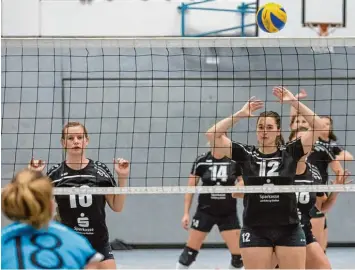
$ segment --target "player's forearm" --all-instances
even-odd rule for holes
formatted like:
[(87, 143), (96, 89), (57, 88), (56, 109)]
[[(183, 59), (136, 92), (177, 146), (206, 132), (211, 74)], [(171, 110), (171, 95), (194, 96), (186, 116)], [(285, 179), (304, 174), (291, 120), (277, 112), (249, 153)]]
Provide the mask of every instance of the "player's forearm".
[(316, 114), (309, 108), (301, 102), (297, 101), (299, 100), (294, 100), (291, 104), (291, 106), (301, 114), (315, 131), (321, 131), (325, 129), (325, 126), (323, 122), (320, 117)]
[(298, 113), (297, 109), (292, 106), (290, 108), (290, 114), (291, 120), (295, 115), (296, 117)]
[(324, 213), (328, 212), (331, 209), (335, 203), (337, 199), (339, 193), (337, 192), (332, 192), (328, 197), (326, 201), (324, 202), (323, 203), (320, 210)]
[(193, 194), (187, 193), (189, 194), (185, 194), (184, 205), (184, 214), (189, 214), (190, 209), (191, 207), (193, 196)]
[[(117, 212), (121, 212), (123, 209), (126, 197), (126, 194), (115, 194), (113, 200), (113, 207), (112, 205), (113, 210)], [(119, 187), (125, 187), (126, 185), (127, 178), (119, 178), (118, 184), (119, 182)]]
[(341, 161), (350, 161), (354, 160), (354, 159), (353, 155), (349, 152), (345, 150), (343, 150), (340, 154), (336, 156), (336, 160)]
[(236, 124), (242, 117), (245, 117), (241, 111), (239, 111), (234, 114), (220, 121), (209, 129), (207, 130), (206, 135), (207, 137), (211, 137), (218, 138), (220, 137)]

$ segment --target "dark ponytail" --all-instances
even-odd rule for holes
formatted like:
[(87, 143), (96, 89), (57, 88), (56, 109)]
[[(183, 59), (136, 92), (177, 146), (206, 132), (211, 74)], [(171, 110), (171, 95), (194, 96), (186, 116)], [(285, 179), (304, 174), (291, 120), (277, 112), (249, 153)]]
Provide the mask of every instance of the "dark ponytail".
[(320, 118), (325, 118), (329, 119), (330, 123), (330, 127), (329, 134), (328, 136), (329, 140), (333, 141), (337, 141), (337, 137), (334, 132), (333, 127), (333, 118), (332, 120), (331, 116), (323, 116)]
[(277, 136), (276, 139), (275, 143), (277, 147), (279, 147), (285, 144), (285, 141), (282, 135), (281, 134)]

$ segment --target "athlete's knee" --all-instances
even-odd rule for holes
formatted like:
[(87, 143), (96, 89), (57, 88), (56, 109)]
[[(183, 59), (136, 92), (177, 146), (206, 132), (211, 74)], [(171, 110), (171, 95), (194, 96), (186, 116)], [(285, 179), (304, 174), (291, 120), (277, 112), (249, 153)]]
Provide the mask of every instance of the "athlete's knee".
[(232, 253), (231, 264), (231, 269), (236, 268), (241, 268), (243, 267), (243, 263), (241, 255), (233, 255)]
[(198, 254), (198, 251), (193, 249), (186, 246), (185, 247), (182, 253), (179, 258), (179, 263), (182, 267), (183, 268), (188, 268), (195, 260)]

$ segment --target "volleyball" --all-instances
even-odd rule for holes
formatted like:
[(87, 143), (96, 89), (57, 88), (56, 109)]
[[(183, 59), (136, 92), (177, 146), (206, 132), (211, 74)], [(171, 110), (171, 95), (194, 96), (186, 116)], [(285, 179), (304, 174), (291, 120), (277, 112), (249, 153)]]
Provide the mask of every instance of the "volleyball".
[(266, 32), (270, 33), (274, 33), (280, 31), (285, 25), (287, 20), (287, 16), (286, 12), (281, 5), (280, 5), (276, 3), (267, 3), (258, 10), (257, 15), (257, 23), (260, 29)]

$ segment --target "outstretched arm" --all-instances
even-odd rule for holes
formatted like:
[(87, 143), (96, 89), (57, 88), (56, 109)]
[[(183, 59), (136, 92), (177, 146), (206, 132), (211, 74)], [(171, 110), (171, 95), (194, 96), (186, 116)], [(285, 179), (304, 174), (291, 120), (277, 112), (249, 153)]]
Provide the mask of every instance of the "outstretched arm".
[[(298, 100), (303, 99), (307, 97), (307, 92), (303, 89), (301, 89), (299, 93), (295, 95), (295, 98)], [(292, 106), (290, 106), (290, 116), (291, 120), (292, 121), (296, 120), (292, 118), (296, 117), (299, 113), (299, 111), (295, 108)], [(293, 123), (291, 122), (290, 125), (290, 127)]]
[(305, 118), (312, 128), (312, 130), (308, 131), (305, 135), (301, 137), (304, 153), (309, 153), (311, 150), (314, 144), (318, 138), (320, 132), (325, 130), (326, 126), (318, 115), (317, 115), (309, 108), (301, 102), (297, 100), (295, 96), (287, 89), (283, 87), (275, 87), (273, 90), (273, 94), (279, 99), (281, 103), (286, 103), (290, 104), (293, 108), (297, 109), (301, 115)]
[(217, 152), (223, 154), (228, 157), (231, 157), (231, 141), (225, 134), (228, 130), (234, 126), (240, 119), (248, 117), (253, 116), (252, 113), (257, 110), (263, 107), (263, 103), (261, 100), (257, 100), (253, 96), (243, 107), (243, 108), (231, 116), (220, 121), (209, 129), (206, 133), (207, 140), (208, 140), (212, 149)]
[[(303, 89), (301, 89), (299, 93), (295, 95), (295, 97), (298, 101), (299, 100), (303, 99), (307, 97), (307, 92)], [(290, 115), (291, 117), (297, 115), (299, 113), (297, 109), (298, 108), (291, 107), (291, 111)]]

